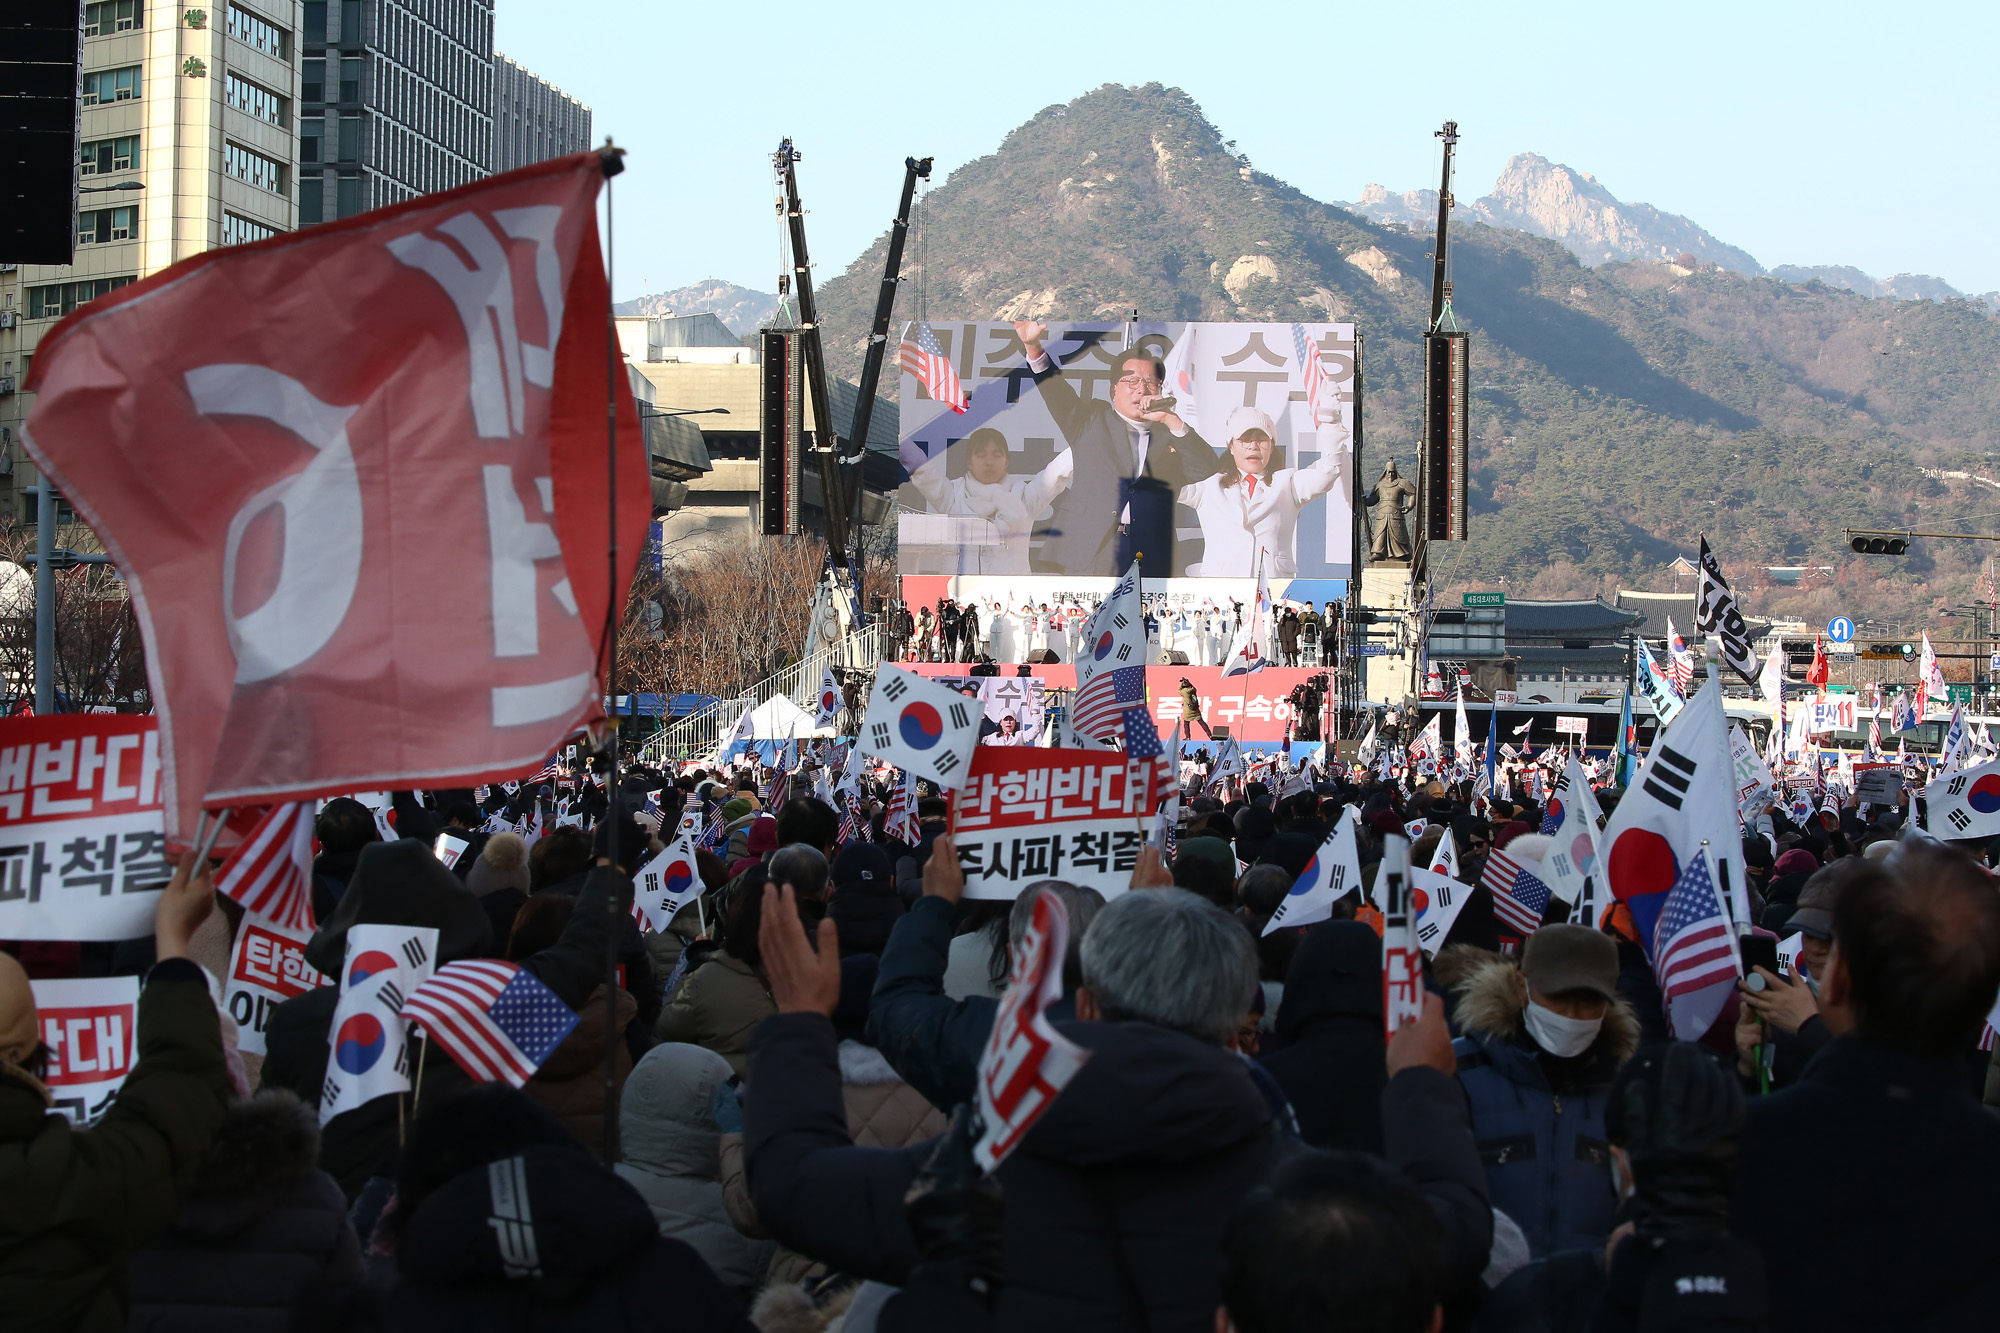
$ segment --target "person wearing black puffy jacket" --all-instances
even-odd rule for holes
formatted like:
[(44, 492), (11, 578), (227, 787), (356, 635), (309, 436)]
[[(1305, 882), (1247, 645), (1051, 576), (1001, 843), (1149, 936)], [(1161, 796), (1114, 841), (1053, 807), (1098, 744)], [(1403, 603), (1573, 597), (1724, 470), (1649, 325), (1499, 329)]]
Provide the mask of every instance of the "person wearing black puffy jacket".
[(574, 1330), (670, 1330), (674, 1333), (755, 1333), (737, 1298), (688, 1244), (661, 1236), (652, 1211), (632, 1186), (592, 1158), (553, 1117), (511, 1086), (488, 1084), (426, 1109), (412, 1132), (399, 1169), (395, 1201), (382, 1225), (395, 1254), (395, 1278), (386, 1299), (386, 1327), (394, 1332), (431, 1333), (446, 1329)]
[(293, 1094), (273, 1090), (234, 1105), (197, 1173), (192, 1192), (168, 1230), (135, 1255), (129, 1268), (131, 1333), (248, 1333), (265, 1330), (330, 1330), (349, 1326), (362, 1308), (362, 1258), (338, 1182), (315, 1166), (320, 1136), (315, 1117)]

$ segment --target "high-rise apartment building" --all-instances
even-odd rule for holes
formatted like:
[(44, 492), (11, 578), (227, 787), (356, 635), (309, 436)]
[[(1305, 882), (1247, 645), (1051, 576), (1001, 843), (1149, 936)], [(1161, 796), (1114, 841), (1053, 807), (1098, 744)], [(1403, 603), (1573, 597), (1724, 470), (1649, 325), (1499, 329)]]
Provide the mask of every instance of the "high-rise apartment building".
[(219, 4), (133, 0), (91, 0), (83, 6), (84, 27), (77, 248), (73, 263), (57, 266), (0, 264), (0, 513), (23, 514), (18, 488), (35, 482), (18, 444), (29, 397), (18, 392), (41, 336), (75, 306), (208, 249), (272, 236), (298, 226), (293, 190), (298, 151), (298, 5), (295, 0), (224, 0)]
[(592, 146), (591, 109), (503, 55), (496, 53), (492, 117), (494, 146), (492, 170), (497, 173), (585, 150)]

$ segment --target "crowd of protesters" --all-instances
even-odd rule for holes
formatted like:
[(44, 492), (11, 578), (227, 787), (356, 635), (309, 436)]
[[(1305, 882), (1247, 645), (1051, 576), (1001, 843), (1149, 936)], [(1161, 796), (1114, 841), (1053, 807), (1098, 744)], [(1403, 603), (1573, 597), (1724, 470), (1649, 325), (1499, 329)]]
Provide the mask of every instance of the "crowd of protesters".
[[(1659, 992), (1626, 912), (1510, 934), (1477, 888), (1430, 966), (1422, 1018), (1384, 1042), (1381, 941), (1358, 892), (1307, 928), (1263, 929), (1346, 805), (1358, 807), (1364, 888), (1388, 838), (1423, 820), (1418, 856), (1450, 837), (1469, 885), (1493, 848), (1536, 859), (1540, 809), (1359, 777), (1276, 798), (1262, 787), (1190, 800), (1171, 861), (1149, 849), (1120, 895), (1046, 880), (1007, 903), (967, 899), (942, 799), (923, 799), (916, 843), (843, 837), (837, 813), (810, 795), (768, 809), (756, 776), (624, 774), (617, 820), (587, 783), (578, 806), (594, 830), (559, 826), (534, 842), (482, 826), (537, 794), (398, 793), (392, 842), (358, 802), (333, 800), (318, 813), (313, 965), (337, 972), (347, 932), (364, 923), (434, 926), (440, 962), (493, 956), (519, 962), (583, 1019), (520, 1092), (432, 1058), (414, 1097), (386, 1096), (318, 1124), (337, 988), (314, 989), (277, 1007), (263, 1058), (242, 1055), (210, 995), (238, 915), (190, 858), (161, 898), (152, 941), (0, 953), (0, 1320), (6, 1329), (231, 1329), (1128, 1330), (1825, 1330), (1981, 1328), (2000, 1306), (2000, 1123), (1981, 1035), (2000, 986), (2000, 899), (1981, 844), (1947, 844), (1853, 813), (1800, 827), (1776, 812), (1745, 837), (1758, 928), (1806, 940), (1788, 975), (1762, 970), (1699, 1043), (1668, 1040)], [(1071, 926), (1053, 1022), (1089, 1059), (994, 1174), (973, 1165), (975, 1074), (1035, 898), (1055, 894)], [(50, 1112), (30, 977), (142, 970), (137, 1063), (110, 1111), (86, 1129)], [(691, 805), (722, 828), (698, 867), (705, 890), (656, 933), (633, 923), (631, 874)], [(445, 827), (471, 844), (449, 870), (430, 848)]]

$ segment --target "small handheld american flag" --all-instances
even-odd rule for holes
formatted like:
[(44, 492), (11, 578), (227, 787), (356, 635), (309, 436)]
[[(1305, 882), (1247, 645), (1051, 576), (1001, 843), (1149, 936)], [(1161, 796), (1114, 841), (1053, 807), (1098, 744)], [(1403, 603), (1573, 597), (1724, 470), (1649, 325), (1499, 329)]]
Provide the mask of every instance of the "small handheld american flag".
[(220, 869), (215, 881), (217, 889), (254, 915), (295, 930), (309, 932), (317, 928), (312, 907), (313, 809), (311, 801), (273, 805)]
[(905, 340), (900, 346), (900, 362), (902, 370), (918, 379), (932, 398), (962, 415), (969, 409), (969, 402), (957, 373), (941, 349), (928, 321), (919, 323), (916, 344)]
[(510, 962), (484, 959), (445, 964), (411, 993), (400, 1012), (418, 1025), (477, 1082), (506, 1081), (519, 1089), (578, 1024), (578, 1017), (533, 974)]
[(1728, 922), (1703, 852), (1691, 857), (1669, 892), (1654, 931), (1654, 964), (1670, 1025), (1677, 1039), (1696, 1040), (1705, 1034), (1720, 1013), (1735, 982), (1738, 966)]
[(1491, 891), (1494, 913), (1502, 926), (1525, 937), (1538, 929), (1550, 898), (1550, 889), (1534, 872), (1499, 849), (1490, 851), (1480, 883)]

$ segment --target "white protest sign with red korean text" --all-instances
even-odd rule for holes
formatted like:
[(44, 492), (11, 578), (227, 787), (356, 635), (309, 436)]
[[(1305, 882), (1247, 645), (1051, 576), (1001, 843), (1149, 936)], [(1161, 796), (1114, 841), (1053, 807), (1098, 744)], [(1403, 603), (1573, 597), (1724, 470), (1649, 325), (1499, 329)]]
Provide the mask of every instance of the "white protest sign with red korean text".
[(1036, 894), (1029, 924), (1014, 958), (1011, 975), (978, 1067), (976, 1092), (981, 1131), (972, 1152), (981, 1170), (991, 1173), (1017, 1145), (1091, 1054), (1056, 1031), (1046, 1017), (1047, 1007), (1061, 996), (1063, 966), (1067, 948), (1068, 921), (1060, 900), (1051, 892)]
[[(625, 368), (607, 377), (606, 289), (594, 218), (603, 169), (597, 154), (578, 154), (262, 242), (203, 252), (79, 309), (41, 339), (27, 387), (36, 394), (22, 443), (101, 539), (127, 581), (144, 634), (159, 728), (167, 832), (178, 841), (191, 836), (199, 807), (258, 805), (365, 789), (469, 785), (522, 773), (603, 712), (597, 662), (608, 602), (632, 575), (651, 508), (648, 469)], [(615, 395), (621, 570), (607, 568), (607, 391)]]
[(970, 773), (956, 799), (954, 837), (969, 899), (1012, 899), (1030, 883), (1052, 878), (1098, 889), (1107, 899), (1125, 891), (1155, 812), (1154, 761), (1106, 751), (982, 746), (975, 749)]
[(43, 1080), (53, 1096), (53, 1109), (80, 1126), (96, 1122), (109, 1107), (136, 1059), (136, 1008), (140, 984), (135, 976), (103, 978), (31, 981), (42, 1041), (49, 1052)]
[(265, 1054), (265, 1029), (274, 1006), (316, 987), (333, 984), (330, 980), (305, 961), (304, 950), (312, 932), (292, 929), (254, 914), (245, 914), (237, 933), (224, 983), (224, 1007), (238, 1027), (238, 1046), (244, 1053)]
[(158, 894), (172, 874), (163, 834), (158, 731), (152, 717), (68, 714), (0, 720), (0, 939), (82, 941), (131, 939), (152, 934)]

